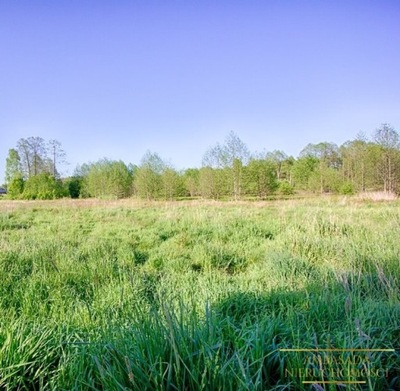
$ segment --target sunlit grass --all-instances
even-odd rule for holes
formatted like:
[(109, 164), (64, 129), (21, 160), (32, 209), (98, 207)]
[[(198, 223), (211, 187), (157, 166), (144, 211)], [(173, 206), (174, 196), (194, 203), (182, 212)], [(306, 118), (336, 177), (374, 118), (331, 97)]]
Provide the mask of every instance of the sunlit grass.
[[(37, 389), (134, 389), (223, 390), (309, 389), (298, 376), (290, 375), (296, 367), (314, 368), (314, 356), (279, 352), (283, 348), (399, 348), (400, 332), (399, 278), (400, 274), (398, 235), (400, 231), (400, 205), (398, 201), (386, 203), (338, 198), (294, 200), (255, 203), (191, 202), (85, 201), (17, 202), (1, 201), (0, 209), (0, 389), (10, 390)], [(398, 353), (371, 353), (364, 362), (356, 361), (360, 371), (367, 364), (372, 368), (385, 370), (385, 376), (364, 376), (365, 385), (354, 385), (352, 389), (386, 390), (399, 388), (399, 357)], [(352, 375), (349, 380), (358, 380), (363, 376)]]

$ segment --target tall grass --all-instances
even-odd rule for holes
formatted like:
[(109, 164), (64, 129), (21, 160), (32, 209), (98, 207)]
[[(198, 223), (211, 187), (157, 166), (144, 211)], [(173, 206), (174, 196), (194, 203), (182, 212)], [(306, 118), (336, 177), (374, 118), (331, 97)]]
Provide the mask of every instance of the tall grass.
[[(127, 390), (281, 390), (334, 389), (338, 386), (320, 383), (313, 386), (302, 384), (304, 380), (337, 380), (329, 370), (352, 366), (353, 371), (338, 380), (364, 380), (365, 384), (352, 384), (349, 389), (387, 390), (400, 388), (400, 360), (399, 355), (400, 327), (399, 282), (400, 270), (398, 237), (400, 216), (399, 201), (378, 204), (367, 201), (344, 202), (338, 199), (253, 203), (202, 203), (74, 202), (0, 203), (0, 389), (9, 390)], [(349, 353), (331, 353), (281, 352), (287, 348), (398, 349), (394, 352)], [(300, 374), (298, 368), (314, 372), (315, 376)]]

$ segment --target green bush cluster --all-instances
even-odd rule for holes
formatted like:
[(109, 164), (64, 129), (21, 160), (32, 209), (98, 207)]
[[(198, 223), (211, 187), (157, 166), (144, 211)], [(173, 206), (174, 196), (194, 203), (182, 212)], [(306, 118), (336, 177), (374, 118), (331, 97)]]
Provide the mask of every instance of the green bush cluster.
[(47, 173), (42, 173), (31, 177), (25, 181), (21, 176), (14, 177), (8, 187), (8, 197), (12, 199), (39, 200), (47, 200), (60, 198), (70, 196), (71, 194), (61, 181), (55, 178), (51, 175)]

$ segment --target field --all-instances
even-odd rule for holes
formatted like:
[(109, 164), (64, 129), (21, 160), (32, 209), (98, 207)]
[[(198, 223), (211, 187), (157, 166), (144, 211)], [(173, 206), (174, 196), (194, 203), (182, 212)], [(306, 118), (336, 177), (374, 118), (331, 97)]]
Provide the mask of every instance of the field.
[[(164, 202), (65, 200), (42, 202), (0, 201), (0, 390), (343, 390), (400, 390), (400, 241), (400, 203), (321, 197), (308, 200), (230, 203), (206, 202)], [(326, 349), (330, 351), (284, 351), (280, 349)]]

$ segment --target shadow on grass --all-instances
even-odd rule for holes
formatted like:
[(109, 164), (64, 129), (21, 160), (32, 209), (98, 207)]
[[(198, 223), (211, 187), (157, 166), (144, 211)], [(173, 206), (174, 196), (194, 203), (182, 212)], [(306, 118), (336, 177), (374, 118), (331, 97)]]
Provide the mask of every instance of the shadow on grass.
[[(276, 290), (266, 294), (243, 292), (236, 293), (225, 298), (212, 306), (212, 310), (220, 326), (221, 338), (228, 356), (236, 357), (237, 363), (236, 373), (242, 373), (242, 382), (246, 378), (251, 389), (291, 389), (308, 390), (312, 386), (303, 384), (304, 381), (316, 381), (321, 388), (310, 389), (393, 390), (400, 389), (400, 339), (398, 321), (400, 314), (399, 308), (387, 302), (387, 288), (385, 281), (375, 276), (368, 275), (359, 279), (357, 284), (353, 282), (349, 291), (344, 284), (338, 282), (325, 286), (311, 285), (299, 291)], [(336, 385), (325, 385), (321, 381), (338, 381)], [(299, 349), (324, 349), (328, 351), (300, 351)], [(343, 385), (344, 381), (353, 382), (366, 382), (358, 384)], [(368, 290), (368, 301), (363, 300)], [(391, 353), (382, 349), (395, 349)], [(286, 351), (292, 348), (299, 351)]]
[[(381, 279), (375, 280), (373, 290), (365, 297), (366, 284), (352, 284), (350, 288), (340, 281), (325, 286), (311, 284), (301, 289), (290, 291), (281, 289), (266, 293), (237, 292), (207, 306), (204, 313), (200, 313), (192, 306), (180, 302), (173, 304), (163, 297), (155, 295), (150, 306), (133, 306), (119, 322), (88, 327), (86, 331), (62, 328), (49, 325), (42, 328), (40, 334), (27, 323), (22, 322), (6, 334), (0, 329), (0, 365), (4, 382), (0, 384), (0, 389), (40, 389), (42, 384), (51, 383), (55, 389), (104, 389), (177, 390), (335, 390), (399, 390), (399, 353), (384, 352), (342, 353), (288, 352), (280, 349), (366, 349), (399, 348), (398, 307), (380, 294), (376, 286)], [(322, 384), (321, 380), (365, 381), (365, 384), (354, 384), (346, 387)], [(336, 371), (345, 366), (355, 369), (351, 374)], [(317, 381), (320, 387), (303, 384), (304, 380)], [(156, 282), (148, 281), (149, 290)], [(361, 371), (369, 368), (370, 374)]]

